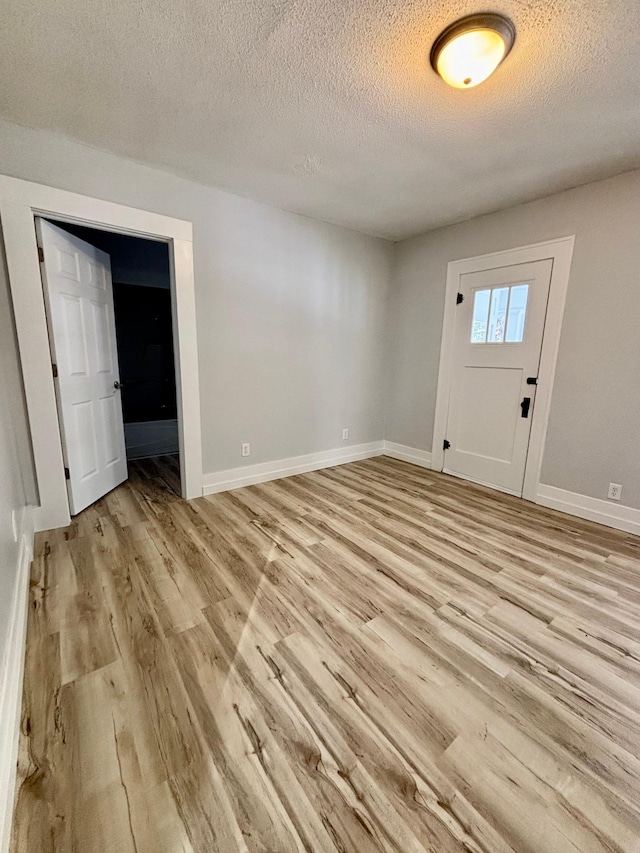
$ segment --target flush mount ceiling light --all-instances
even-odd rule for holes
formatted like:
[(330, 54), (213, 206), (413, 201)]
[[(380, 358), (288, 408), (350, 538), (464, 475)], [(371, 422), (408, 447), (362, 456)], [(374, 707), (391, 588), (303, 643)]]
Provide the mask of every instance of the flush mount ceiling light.
[(487, 79), (504, 59), (512, 48), (515, 38), (515, 27), (509, 19), (501, 15), (493, 13), (480, 13), (465, 17), (448, 26), (438, 37), (433, 45), (430, 56), (431, 65), (447, 84), (457, 88), (472, 88)]

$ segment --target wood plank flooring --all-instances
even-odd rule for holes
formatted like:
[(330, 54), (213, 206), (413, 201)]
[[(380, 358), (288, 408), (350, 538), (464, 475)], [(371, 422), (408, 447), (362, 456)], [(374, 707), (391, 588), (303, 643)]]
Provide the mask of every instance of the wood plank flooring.
[(210, 853), (310, 851), (433, 853), (594, 853), (640, 850), (640, 539), (383, 457), (187, 502), (167, 489), (177, 475), (170, 461), (134, 466), (132, 479), (76, 518), (68, 529), (39, 535), (33, 568), (13, 853)]

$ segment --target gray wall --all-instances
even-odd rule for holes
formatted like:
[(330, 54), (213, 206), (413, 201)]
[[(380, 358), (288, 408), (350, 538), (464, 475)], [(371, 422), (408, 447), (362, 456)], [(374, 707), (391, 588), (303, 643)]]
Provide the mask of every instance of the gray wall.
[(623, 483), (622, 503), (640, 509), (640, 172), (633, 172), (422, 235), (397, 244), (393, 282), (390, 292), (387, 337), (386, 439), (425, 450), (431, 450), (447, 265), (449, 261), (573, 234), (576, 238), (541, 479), (543, 483), (597, 498), (605, 498), (609, 482)]
[[(383, 338), (386, 298), (393, 244), (288, 213), (101, 152), (54, 135), (0, 122), (0, 172), (5, 174), (193, 221), (202, 417), (204, 473), (383, 439)], [(252, 456), (242, 459), (239, 445), (251, 441)], [(350, 441), (342, 443), (342, 427), (350, 427)]]
[[(381, 378), (386, 375), (386, 438), (424, 450), (431, 446), (447, 261), (571, 234), (577, 235), (542, 475), (542, 482), (602, 499), (610, 481), (623, 483), (623, 504), (640, 508), (640, 334), (640, 172), (631, 173), (423, 235), (396, 245), (287, 213), (82, 146), (57, 136), (0, 123), (0, 172), (193, 221), (202, 407), (204, 473), (342, 446), (341, 429), (350, 427), (350, 444), (378, 440), (383, 437), (384, 389)], [(239, 449), (242, 441), (252, 442), (252, 456), (243, 461)]]

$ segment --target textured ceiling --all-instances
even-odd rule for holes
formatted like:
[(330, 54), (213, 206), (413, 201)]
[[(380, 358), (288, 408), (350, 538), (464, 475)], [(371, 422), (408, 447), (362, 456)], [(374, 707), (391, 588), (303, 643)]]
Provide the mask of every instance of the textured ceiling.
[(0, 116), (20, 124), (55, 131), (94, 146), (291, 210), (394, 239), (640, 166), (640, 2), (633, 0), (507, 0), (487, 5), (512, 17), (518, 29), (514, 50), (492, 78), (473, 90), (449, 89), (430, 69), (428, 55), (433, 38), (453, 19), (486, 6), (469, 0), (95, 0), (3, 0), (0, 42)]

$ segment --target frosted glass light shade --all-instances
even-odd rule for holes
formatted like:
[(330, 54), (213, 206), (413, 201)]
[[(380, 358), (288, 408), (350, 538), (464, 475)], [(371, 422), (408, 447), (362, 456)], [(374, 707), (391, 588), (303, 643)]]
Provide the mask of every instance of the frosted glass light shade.
[(431, 64), (444, 81), (456, 88), (472, 88), (487, 79), (503, 60), (512, 47), (515, 37), (515, 29), (510, 21), (502, 16), (487, 13), (468, 17), (456, 22), (442, 32), (435, 42), (431, 52)]

